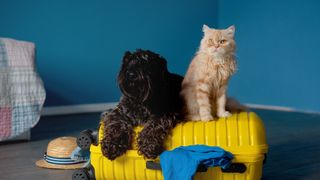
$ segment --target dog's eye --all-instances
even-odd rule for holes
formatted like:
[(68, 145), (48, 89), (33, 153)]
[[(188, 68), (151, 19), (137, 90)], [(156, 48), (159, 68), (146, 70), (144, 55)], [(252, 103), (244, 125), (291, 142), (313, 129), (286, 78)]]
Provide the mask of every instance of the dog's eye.
[(127, 73), (126, 71), (126, 77), (127, 75), (128, 79), (133, 80), (136, 78), (136, 74), (133, 72), (128, 71)]

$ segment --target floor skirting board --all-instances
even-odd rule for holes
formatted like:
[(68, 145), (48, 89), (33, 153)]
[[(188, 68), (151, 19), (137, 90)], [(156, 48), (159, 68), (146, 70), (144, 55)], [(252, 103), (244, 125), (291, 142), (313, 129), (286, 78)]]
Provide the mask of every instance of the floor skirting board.
[(102, 112), (108, 109), (111, 109), (115, 107), (118, 103), (116, 102), (108, 102), (110, 103), (105, 103), (87, 104), (74, 105), (60, 106), (44, 107), (41, 113), (42, 116), (61, 115), (74, 114), (85, 113), (89, 113)]
[[(116, 106), (118, 102), (108, 102), (106, 103), (86, 104), (73, 105), (44, 107), (41, 114), (42, 116), (61, 115), (74, 114), (85, 113), (89, 113), (102, 112), (108, 109), (112, 109)], [(277, 106), (256, 104), (246, 103), (247, 104), (244, 104), (250, 108), (257, 109), (274, 110), (278, 111), (295, 112), (307, 113), (316, 114), (320, 114), (320, 112), (311, 111), (299, 110), (294, 108), (288, 107)]]

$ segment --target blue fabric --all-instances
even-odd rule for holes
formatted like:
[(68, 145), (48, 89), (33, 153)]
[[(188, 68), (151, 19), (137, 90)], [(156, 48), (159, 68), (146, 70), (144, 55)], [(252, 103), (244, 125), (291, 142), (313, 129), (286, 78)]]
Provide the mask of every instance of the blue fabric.
[(76, 148), (72, 153), (70, 158), (73, 160), (77, 161), (81, 161), (81, 162), (85, 161), (89, 161), (90, 159), (90, 151), (88, 150), (83, 150), (79, 147), (76, 147)]
[(175, 149), (171, 151), (167, 151), (163, 152), (160, 156), (160, 163), (162, 168), (162, 172), (165, 180), (192, 180), (194, 176), (199, 165), (201, 165), (208, 168), (209, 167), (221, 166), (223, 168), (227, 168), (231, 163), (232, 158), (233, 160), (233, 155), (229, 152), (226, 151), (219, 147), (214, 146), (198, 145), (193, 145), (191, 146), (182, 146)]

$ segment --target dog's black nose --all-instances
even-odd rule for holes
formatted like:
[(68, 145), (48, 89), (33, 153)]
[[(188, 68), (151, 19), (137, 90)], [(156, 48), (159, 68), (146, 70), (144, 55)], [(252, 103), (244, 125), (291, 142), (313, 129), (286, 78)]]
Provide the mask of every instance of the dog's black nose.
[(136, 74), (133, 72), (126, 72), (126, 75), (129, 80), (135, 80), (136, 78)]

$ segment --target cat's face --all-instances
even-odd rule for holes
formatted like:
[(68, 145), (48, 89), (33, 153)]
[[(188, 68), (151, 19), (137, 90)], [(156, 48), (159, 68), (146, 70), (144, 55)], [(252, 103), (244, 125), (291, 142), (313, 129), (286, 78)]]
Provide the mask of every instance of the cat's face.
[(204, 25), (203, 28), (204, 36), (202, 40), (201, 41), (200, 50), (205, 52), (206, 53), (215, 57), (222, 57), (231, 53), (234, 53), (235, 49), (235, 44), (234, 37), (235, 27), (233, 26), (228, 27), (230, 28), (220, 30), (216, 29), (210, 28), (206, 25)]

